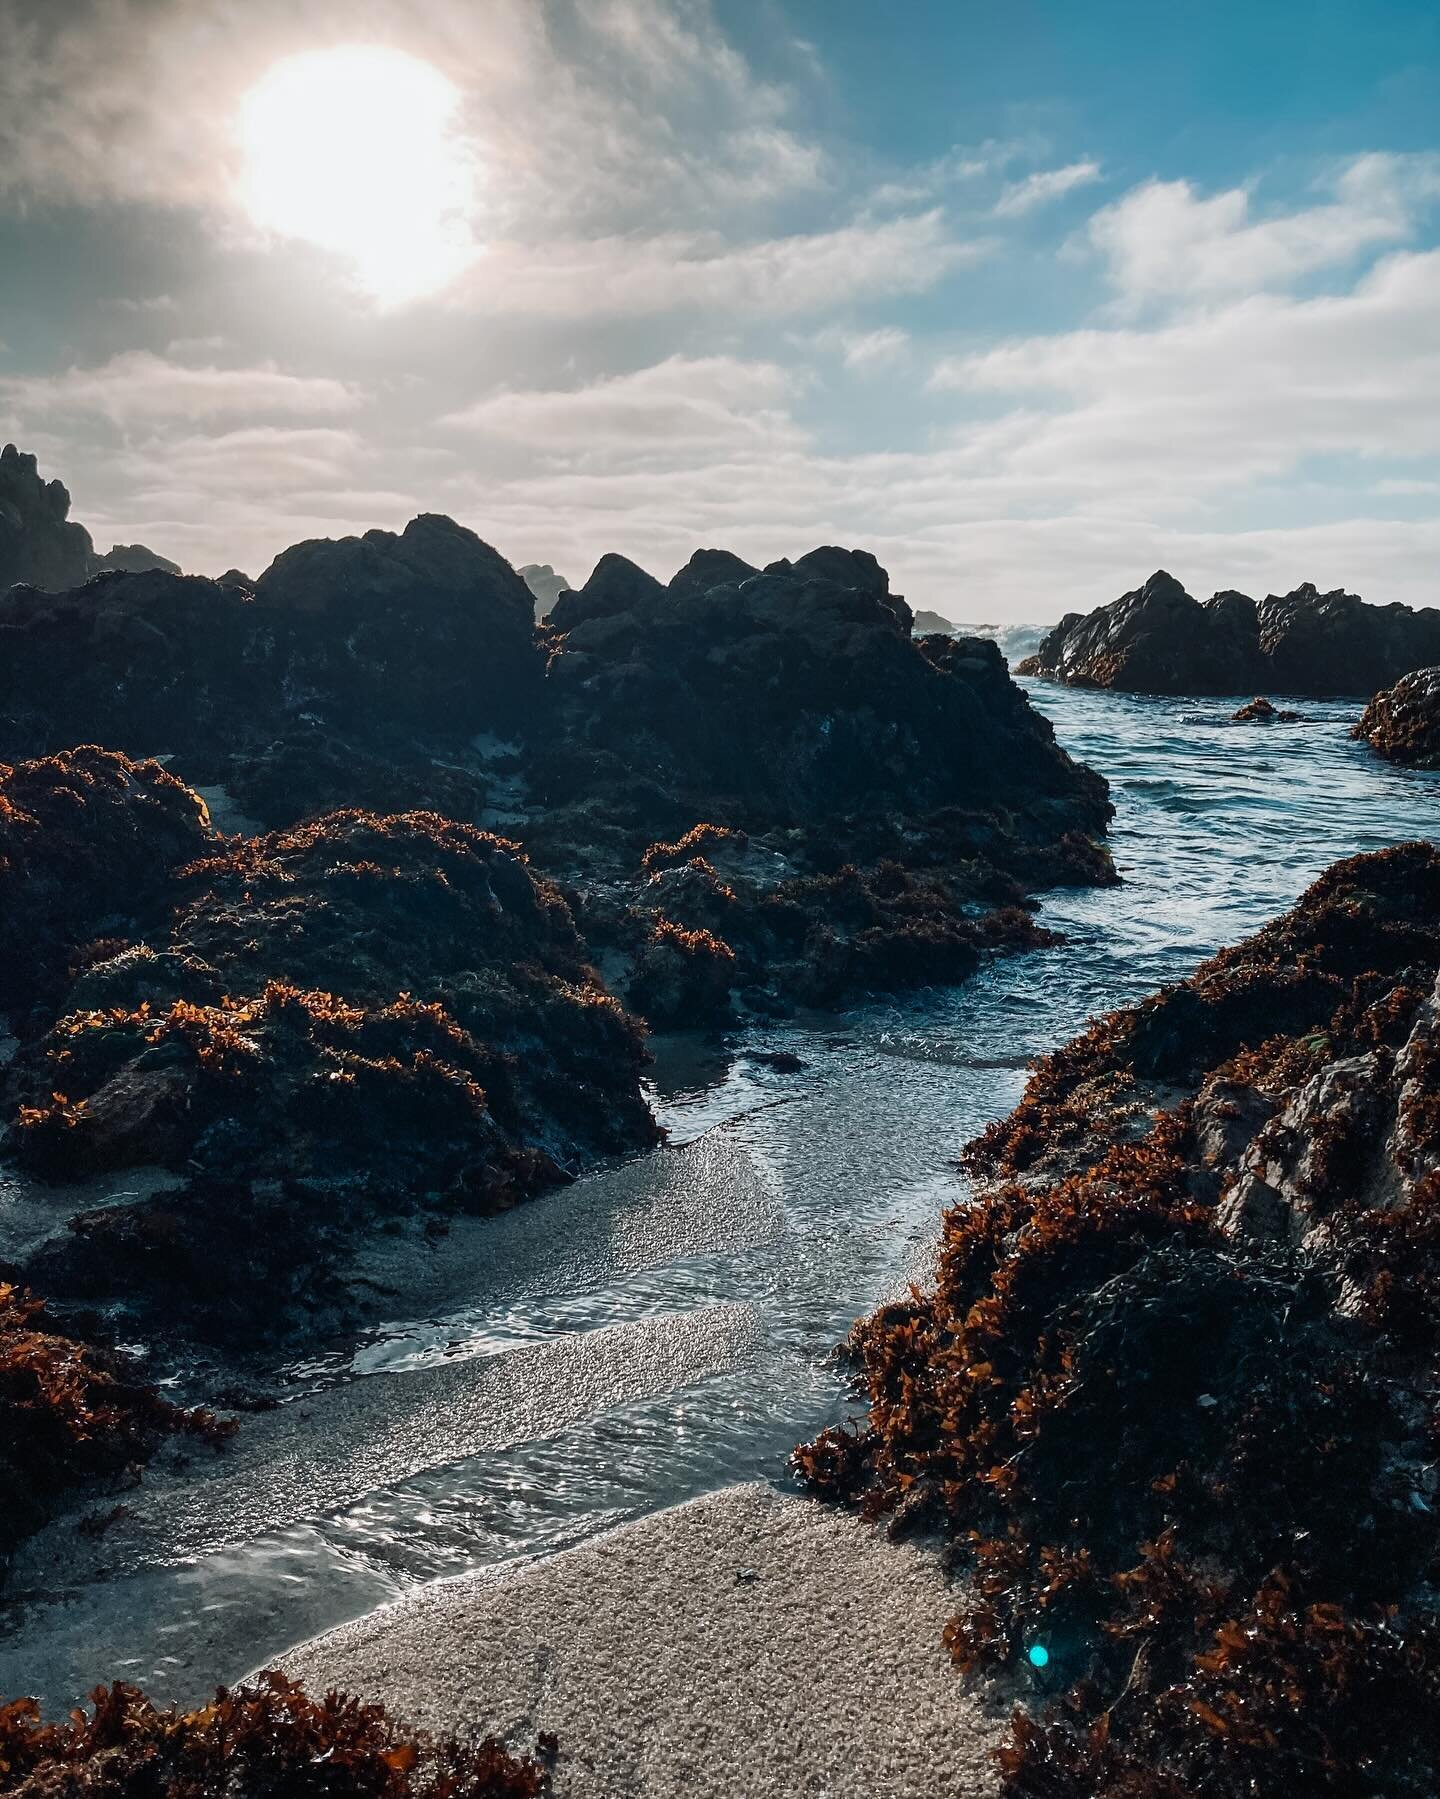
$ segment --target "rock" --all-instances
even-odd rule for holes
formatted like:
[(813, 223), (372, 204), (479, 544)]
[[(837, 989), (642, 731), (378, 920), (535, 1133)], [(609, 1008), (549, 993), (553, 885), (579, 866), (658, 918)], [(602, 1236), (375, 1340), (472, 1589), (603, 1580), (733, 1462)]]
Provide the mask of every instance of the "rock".
[(89, 964), (54, 1010), (53, 1028), (24, 1045), (5, 1075), (16, 1154), (43, 1177), (63, 1180), (141, 1163), (168, 1166), (190, 1178), (185, 1193), (87, 1216), (33, 1268), (48, 1293), (150, 1300), (169, 1318), (197, 1303), (206, 1330), (233, 1325), (242, 1288), (248, 1311), (265, 1310), (261, 1289), (274, 1285), (276, 1307), (296, 1298), (292, 1280), (274, 1283), (268, 1256), (216, 1311), (212, 1283), (191, 1265), (213, 1237), (265, 1217), (276, 1248), (298, 1267), (327, 1263), (366, 1216), (433, 1206), (488, 1212), (508, 1205), (598, 1157), (632, 1152), (658, 1137), (638, 1080), (645, 1057), (638, 1028), (598, 983), (559, 892), (532, 875), (511, 844), (426, 812), (379, 818), (351, 810), (290, 831), (218, 845), (177, 877), (169, 923), (143, 946)]
[(175, 871), (203, 854), (214, 841), (202, 802), (155, 761), (138, 761), (91, 745), (14, 766), (0, 765), (0, 1009), (25, 1009), (54, 996), (72, 959), (96, 938), (127, 939), (163, 915)]
[(737, 586), (760, 572), (756, 568), (730, 552), (716, 549), (696, 550), (687, 563), (671, 578), (668, 589), (673, 598), (681, 599), (727, 586)]
[(1278, 709), (1267, 698), (1257, 697), (1238, 709), (1231, 717), (1230, 722), (1260, 724), (1301, 722), (1303, 715), (1292, 710)]
[(1270, 596), (1258, 604), (1244, 594), (1223, 591), (1201, 606), (1168, 573), (1159, 570), (1143, 587), (1087, 615), (1067, 614), (1018, 671), (1081, 685), (1160, 694), (1218, 695), (1267, 686), (1279, 692), (1314, 695), (1369, 694), (1422, 664), (1440, 660), (1440, 610), (1371, 605), (1339, 590), (1322, 595), (1308, 582), (1285, 596)]
[(371, 713), (428, 730), (478, 731), (509, 727), (524, 719), (538, 692), (541, 665), (533, 641), (533, 600), (525, 584), (505, 560), (472, 532), (439, 515), (421, 515), (400, 534), (372, 530), (362, 537), (301, 543), (282, 553), (256, 583), (255, 606), (285, 623), (297, 620), (290, 678), (319, 688), (329, 710), (340, 722), (359, 723)]
[(934, 1281), (856, 1325), (849, 1343), (869, 1415), (860, 1429), (832, 1428), (795, 1453), (810, 1486), (902, 1525), (943, 1531), (971, 1581), (945, 1642), (960, 1668), (1023, 1673), (1042, 1644), (1044, 1674), (1000, 1756), (1009, 1790), (1062, 1793), (1216, 1792), (1368, 1790), (1384, 1744), (1386, 1792), (1433, 1791), (1440, 1776), (1440, 1727), (1413, 1728), (1440, 1688), (1440, 1637), (1431, 1582), (1440, 1542), (1440, 1495), (1428, 1395), (1440, 1340), (1440, 849), (1419, 842), (1336, 864), (1281, 918), (1140, 1005), (1112, 1014), (1036, 1065), (1020, 1107), (965, 1152), (978, 1192), (946, 1214)]
[(117, 545), (104, 555), (92, 557), (91, 575), (109, 572), (138, 573), (156, 570), (178, 575), (182, 572), (179, 565), (161, 556), (142, 545)]
[(43, 481), (38, 472), (37, 458), (19, 451), (13, 443), (0, 448), (0, 593), (14, 584), (25, 583), (44, 588), (62, 589), (80, 586), (90, 575), (94, 548), (88, 532), (81, 525), (69, 521), (70, 493), (59, 480)]
[(518, 567), (516, 573), (524, 580), (534, 599), (535, 618), (543, 619), (549, 612), (560, 595), (571, 590), (571, 583), (562, 576), (558, 575), (550, 564), (530, 564)]
[(248, 593), (253, 593), (256, 585), (255, 580), (239, 569), (231, 568), (218, 578), (219, 584), (239, 588)]
[(1366, 742), (1382, 757), (1398, 765), (1426, 769), (1440, 768), (1440, 665), (1415, 670), (1372, 699), (1351, 735)]
[(625, 557), (608, 552), (597, 564), (583, 588), (560, 595), (552, 606), (548, 622), (556, 630), (568, 632), (581, 623), (630, 611), (639, 605), (651, 605), (665, 590), (658, 581)]
[(912, 629), (916, 635), (955, 635), (957, 630), (956, 626), (937, 612), (921, 609), (913, 614)]

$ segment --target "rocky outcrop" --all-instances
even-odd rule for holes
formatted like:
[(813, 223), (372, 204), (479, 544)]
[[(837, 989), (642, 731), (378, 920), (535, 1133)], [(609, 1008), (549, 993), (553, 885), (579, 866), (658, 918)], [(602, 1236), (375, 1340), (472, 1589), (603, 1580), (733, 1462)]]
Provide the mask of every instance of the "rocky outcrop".
[(88, 531), (69, 519), (70, 494), (61, 481), (41, 479), (36, 458), (7, 443), (0, 451), (0, 592), (21, 581), (43, 588), (60, 589), (76, 587), (88, 579), (92, 569), (93, 547)]
[(266, 1307), (283, 1306), (292, 1282), (272, 1282), (268, 1255), (216, 1258), (216, 1243), (258, 1228), (290, 1266), (333, 1261), (346, 1232), (378, 1210), (497, 1210), (593, 1160), (651, 1144), (657, 1135), (640, 1091), (641, 1035), (591, 971), (564, 900), (503, 840), (425, 812), (387, 818), (341, 811), (291, 831), (215, 845), (175, 875), (168, 921), (136, 941), (110, 940), (84, 956), (47, 1029), (24, 1040), (7, 1074), (12, 1149), (26, 1167), (55, 1180), (156, 1163), (188, 1176), (185, 1193), (85, 1216), (35, 1264), (40, 1286), (52, 1295), (159, 1297), (168, 1316), (198, 1308), (213, 1331)]
[(1398, 765), (1424, 769), (1440, 768), (1440, 666), (1418, 669), (1373, 697), (1351, 735), (1368, 743), (1377, 754)]
[(1024, 914), (1026, 890), (1060, 881), (1115, 878), (1095, 840), (1110, 814), (1103, 782), (1071, 761), (1013, 683), (993, 642), (911, 635), (909, 611), (871, 556), (826, 549), (716, 587), (658, 582), (616, 557), (552, 612), (547, 682), (554, 724), (551, 745), (534, 753), (529, 777), (536, 807), (525, 836), (541, 862), (587, 893), (580, 921), (593, 942), (633, 959), (636, 995), (666, 991), (665, 1012), (681, 1011), (682, 942), (719, 945), (721, 954), (683, 958), (685, 980), (705, 980), (709, 1016), (731, 1004), (833, 1003), (844, 994), (962, 978), (989, 952), (1047, 941)]
[(45, 590), (60, 591), (80, 586), (96, 574), (113, 571), (138, 572), (155, 568), (178, 574), (178, 566), (141, 545), (117, 545), (103, 556), (96, 553), (88, 530), (69, 519), (70, 494), (60, 480), (43, 481), (38, 472), (37, 459), (8, 443), (0, 451), (0, 595), (11, 585), (26, 584)]
[[(827, 546), (759, 572), (726, 551), (699, 551), (667, 587), (621, 556), (604, 556), (581, 589), (562, 591), (538, 632), (529, 587), (496, 552), (451, 520), (424, 515), (402, 532), (295, 545), (248, 588), (160, 572), (107, 575), (60, 596), (21, 586), (0, 599), (0, 752), (19, 760), (92, 739), (137, 756), (164, 755), (172, 771), (208, 794), (227, 830), (279, 829), (339, 809), (434, 811), (472, 825), (497, 817), (571, 893), (591, 945), (622, 957), (616, 979), (660, 1016), (679, 1016), (675, 945), (717, 939), (701, 1015), (728, 1016), (738, 1004), (832, 1003), (848, 990), (960, 977), (992, 950), (1042, 941), (1025, 915), (1028, 893), (1057, 881), (1114, 879), (1098, 839), (1110, 813), (1103, 781), (1073, 763), (1009, 677), (994, 643), (945, 635), (915, 639), (910, 611), (872, 555)], [(645, 852), (709, 824), (747, 834), (745, 866), (658, 880)]]
[(1156, 694), (1217, 695), (1265, 688), (1289, 694), (1328, 695), (1371, 694), (1413, 669), (1440, 659), (1440, 610), (1370, 605), (1343, 590), (1322, 594), (1308, 582), (1285, 596), (1270, 596), (1258, 603), (1241, 593), (1226, 591), (1201, 604), (1165, 571), (1158, 571), (1140, 588), (1087, 615), (1068, 613), (1017, 671), (1080, 685)]
[(530, 564), (518, 566), (516, 572), (526, 584), (534, 599), (534, 609), (537, 620), (542, 619), (547, 615), (560, 595), (570, 590), (571, 583), (548, 564)]
[(138, 544), (130, 545), (116, 545), (104, 555), (97, 555), (92, 558), (91, 573), (98, 574), (110, 572), (141, 573), (155, 570), (175, 575), (182, 573), (179, 565)]
[(155, 762), (138, 762), (91, 745), (15, 766), (0, 764), (0, 1009), (20, 1013), (55, 996), (74, 957), (96, 940), (127, 938), (150, 927), (164, 912), (175, 872), (202, 853), (213, 841), (203, 802)]
[(1282, 918), (1141, 1005), (1114, 1013), (1035, 1067), (1022, 1104), (966, 1151), (980, 1193), (947, 1216), (936, 1284), (858, 1324), (851, 1342), (869, 1414), (861, 1430), (831, 1429), (796, 1455), (812, 1486), (903, 1522), (944, 1528), (972, 1573), (969, 1595), (944, 1640), (960, 1667), (1010, 1669), (1035, 1689), (1001, 1758), (1005, 1793), (1071, 1799), (1193, 1792), (1233, 1799), (1263, 1791), (1419, 1794), (1440, 1781), (1440, 1617), (1431, 1583), (1440, 1549), (1440, 1496), (1430, 1403), (1440, 1329), (1440, 850), (1417, 843), (1337, 864)]

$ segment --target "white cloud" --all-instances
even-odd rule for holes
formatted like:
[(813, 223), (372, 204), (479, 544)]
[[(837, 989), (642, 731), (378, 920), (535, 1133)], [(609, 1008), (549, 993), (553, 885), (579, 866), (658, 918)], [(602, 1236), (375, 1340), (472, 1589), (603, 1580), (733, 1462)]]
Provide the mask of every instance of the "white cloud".
[[(828, 325), (812, 335), (807, 342), (816, 349), (838, 356), (847, 368), (863, 371), (870, 371), (892, 367), (903, 359), (909, 350), (911, 340), (909, 332), (894, 326), (878, 327), (868, 331)], [(808, 340), (795, 339), (802, 344)]]
[(1150, 181), (1093, 215), (1088, 238), (1107, 260), (1111, 280), (1124, 299), (1138, 304), (1157, 297), (1206, 298), (1282, 287), (1311, 272), (1347, 263), (1365, 251), (1410, 240), (1423, 207), (1440, 196), (1440, 156), (1371, 154), (1351, 160), (1332, 180), (1333, 198), (1300, 210), (1254, 220), (1249, 189), (1237, 188), (1202, 199), (1188, 181)]
[(634, 317), (685, 309), (755, 316), (783, 316), (828, 310), (852, 300), (924, 292), (955, 268), (989, 253), (990, 244), (953, 239), (938, 208), (926, 213), (729, 246), (721, 238), (684, 235), (578, 240), (533, 246), (498, 244), (452, 297), (453, 303), (476, 311), (562, 317), (619, 315)]
[(1054, 169), (1035, 172), (1005, 188), (993, 209), (997, 216), (1010, 217), (1026, 214), (1083, 186), (1090, 185), (1102, 178), (1101, 167), (1095, 161), (1085, 160)]
[(797, 386), (796, 378), (777, 364), (717, 356), (697, 359), (675, 356), (653, 366), (567, 390), (508, 391), (495, 394), (440, 422), (452, 427), (525, 446), (555, 459), (591, 458), (609, 453), (669, 459), (696, 452), (800, 440), (783, 407)]
[(56, 413), (96, 414), (121, 427), (168, 419), (193, 421), (226, 417), (297, 417), (340, 414), (357, 410), (363, 397), (353, 385), (327, 377), (303, 377), (282, 372), (272, 364), (243, 368), (196, 367), (168, 360), (147, 351), (129, 351), (95, 368), (74, 367), (53, 376), (0, 376), (0, 412), (24, 421), (43, 420)]

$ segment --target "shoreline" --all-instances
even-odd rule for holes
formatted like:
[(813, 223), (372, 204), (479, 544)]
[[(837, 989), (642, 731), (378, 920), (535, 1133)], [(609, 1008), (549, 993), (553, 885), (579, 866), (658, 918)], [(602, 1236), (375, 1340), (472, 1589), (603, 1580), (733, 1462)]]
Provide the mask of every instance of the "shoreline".
[(939, 1638), (956, 1598), (933, 1550), (892, 1542), (884, 1533), (812, 1500), (747, 1483), (650, 1515), (508, 1575), (480, 1574), (439, 1582), (293, 1649), (279, 1664), (318, 1692), (332, 1686), (382, 1702), (406, 1723), (441, 1735), (494, 1733), (516, 1748), (532, 1747), (540, 1731), (560, 1738), (553, 1799), (727, 1799), (811, 1795), (815, 1799), (986, 1799), (999, 1788), (990, 1753), (1002, 1736), (1007, 1709), (968, 1690), (950, 1664)]

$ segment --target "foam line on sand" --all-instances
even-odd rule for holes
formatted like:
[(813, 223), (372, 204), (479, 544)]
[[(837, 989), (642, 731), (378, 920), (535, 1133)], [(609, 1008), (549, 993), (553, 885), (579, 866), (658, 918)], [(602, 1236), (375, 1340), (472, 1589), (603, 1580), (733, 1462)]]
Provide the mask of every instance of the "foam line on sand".
[(548, 1729), (562, 1740), (555, 1799), (794, 1799), (979, 1799), (996, 1791), (990, 1752), (1002, 1732), (1002, 1716), (966, 1691), (938, 1640), (955, 1606), (935, 1557), (814, 1502), (747, 1484), (653, 1515), (504, 1578), (478, 1576), (440, 1583), (299, 1647), (283, 1664), (316, 1687), (334, 1686), (383, 1701), (411, 1723), (439, 1733), (491, 1731), (522, 1747)]

